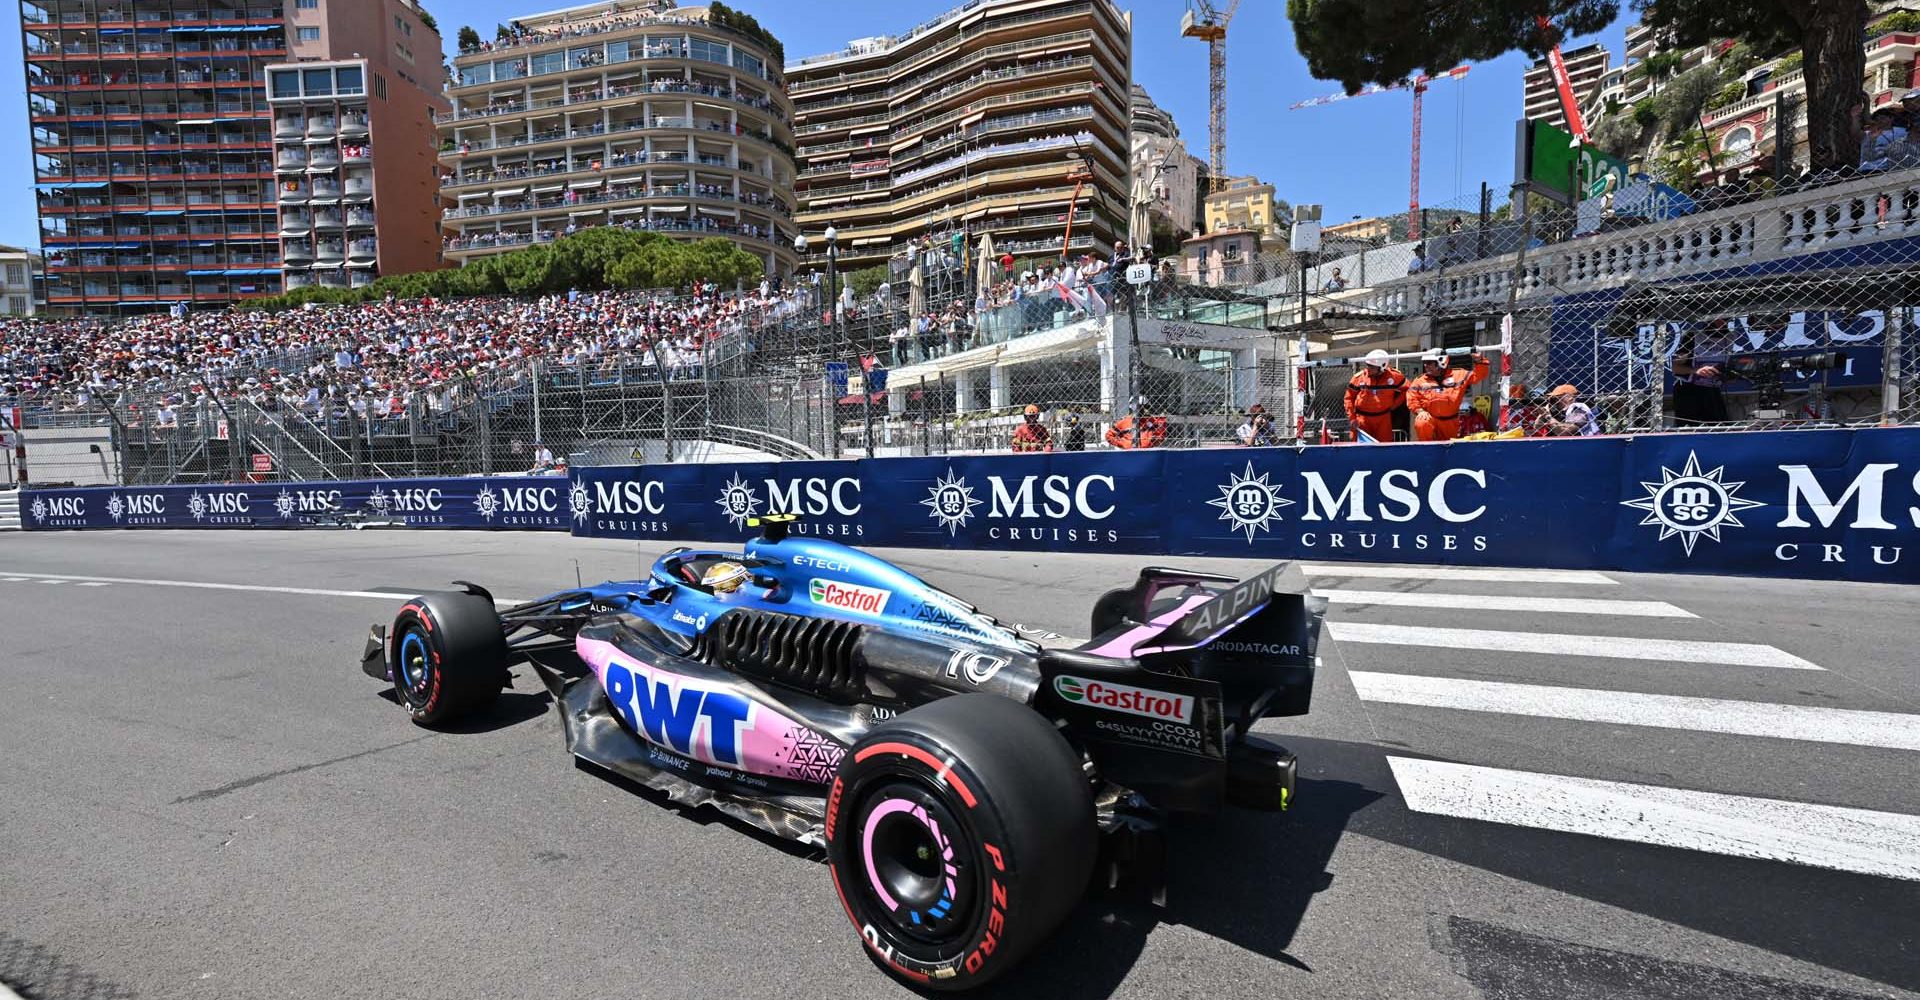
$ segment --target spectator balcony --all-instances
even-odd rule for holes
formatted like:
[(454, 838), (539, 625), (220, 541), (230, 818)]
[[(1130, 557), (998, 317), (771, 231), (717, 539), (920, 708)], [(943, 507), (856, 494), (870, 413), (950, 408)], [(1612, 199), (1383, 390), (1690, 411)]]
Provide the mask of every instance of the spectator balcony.
[(371, 199), (373, 195), (373, 183), (370, 175), (358, 172), (350, 172), (344, 183), (342, 194), (345, 201), (352, 202), (363, 202)]
[(340, 158), (342, 162), (349, 164), (365, 164), (371, 162), (371, 145), (366, 143), (343, 143), (340, 150)]
[(284, 287), (288, 290), (292, 290), (311, 286), (316, 283), (314, 276), (310, 273), (299, 271), (288, 271), (284, 277)]
[(341, 116), (339, 126), (339, 133), (342, 138), (365, 138), (369, 133), (369, 120), (366, 114), (349, 112)]
[(342, 191), (341, 184), (337, 179), (326, 176), (314, 178), (311, 199), (313, 204), (331, 203), (336, 202), (340, 199)]
[(281, 222), (280, 233), (283, 237), (290, 236), (301, 236), (310, 233), (312, 229), (312, 222), (307, 211), (299, 208), (290, 208), (281, 212)]
[(308, 172), (313, 173), (325, 173), (329, 172), (341, 165), (341, 156), (338, 150), (329, 146), (320, 146), (314, 148), (310, 154)]
[(344, 257), (344, 246), (343, 241), (336, 239), (325, 239), (317, 241), (315, 259), (317, 263), (340, 262)]
[(278, 195), (279, 204), (285, 205), (306, 203), (311, 197), (312, 191), (304, 181), (293, 180), (289, 179), (281, 182)]
[(306, 125), (304, 118), (296, 116), (280, 116), (275, 119), (275, 137), (282, 139), (300, 138), (304, 133)]
[(350, 262), (369, 263), (377, 257), (377, 241), (371, 237), (360, 237), (349, 242), (347, 255)]
[(349, 288), (349, 280), (345, 272), (337, 268), (332, 268), (323, 270), (316, 270), (321, 288)]
[(313, 115), (308, 118), (307, 122), (306, 135), (309, 141), (323, 141), (332, 139), (336, 133), (336, 119), (331, 115)]
[(360, 229), (371, 228), (375, 226), (375, 215), (371, 208), (359, 205), (349, 207), (346, 216), (346, 225), (352, 229)]
[(370, 266), (350, 266), (348, 274), (349, 287), (358, 288), (369, 285), (377, 278)]
[[(1608, 230), (1530, 249), (1521, 263), (1512, 252), (1454, 263), (1437, 254), (1434, 267), (1408, 275), (1405, 262), (1369, 264), (1368, 287), (1354, 289), (1341, 297), (1363, 308), (1398, 315), (1504, 309), (1510, 293), (1521, 301), (1617, 288), (1631, 281), (1658, 281), (1732, 268), (1748, 267), (1819, 252), (1870, 248), (1875, 244), (1920, 237), (1920, 167), (1855, 177), (1727, 207), (1704, 209), (1679, 218)], [(1335, 265), (1359, 281), (1355, 260), (1327, 261), (1309, 275), (1310, 287), (1319, 288)]]
[(303, 238), (284, 241), (282, 255), (284, 260), (290, 264), (297, 262), (311, 261), (314, 255), (312, 242)]
[(282, 147), (276, 155), (276, 171), (280, 173), (298, 173), (304, 171), (310, 162), (310, 158), (304, 149), (300, 147)]
[(343, 218), (341, 211), (337, 208), (330, 207), (316, 209), (313, 214), (313, 225), (315, 229), (330, 230), (336, 230), (342, 228)]

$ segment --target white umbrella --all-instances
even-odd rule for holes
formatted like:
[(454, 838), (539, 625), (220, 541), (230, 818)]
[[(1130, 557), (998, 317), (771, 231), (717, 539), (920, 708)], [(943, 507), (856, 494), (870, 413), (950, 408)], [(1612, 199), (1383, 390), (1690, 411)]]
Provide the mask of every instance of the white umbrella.
[(993, 242), (990, 232), (982, 236), (979, 246), (979, 256), (976, 273), (976, 286), (978, 293), (985, 296), (993, 286), (996, 266)]
[(927, 307), (924, 276), (921, 265), (916, 263), (911, 270), (909, 276), (910, 288), (908, 309), (911, 315), (918, 316), (925, 312)]

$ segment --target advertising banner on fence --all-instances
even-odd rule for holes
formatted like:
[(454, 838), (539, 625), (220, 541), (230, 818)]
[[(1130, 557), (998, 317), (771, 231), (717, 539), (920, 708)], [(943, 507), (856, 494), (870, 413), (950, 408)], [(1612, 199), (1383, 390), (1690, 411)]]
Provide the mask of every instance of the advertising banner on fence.
[(751, 521), (768, 512), (797, 515), (792, 532), (859, 545), (1023, 552), (1086, 552), (1598, 569), (1920, 582), (1920, 427), (1763, 433), (1690, 434), (1414, 445), (1179, 450), (578, 468), (569, 480), (532, 477), (30, 491), (23, 500), (23, 523), (30, 529), (182, 527), (302, 527), (335, 505), (417, 527), (561, 530), (588, 537), (736, 544), (756, 531)]
[(334, 511), (362, 513), (368, 519), (421, 528), (540, 530), (568, 529), (567, 481), (556, 477), (499, 477), (228, 485), (103, 487), (31, 490), (22, 497), (22, 525), (28, 529), (195, 528), (291, 528), (315, 526)]

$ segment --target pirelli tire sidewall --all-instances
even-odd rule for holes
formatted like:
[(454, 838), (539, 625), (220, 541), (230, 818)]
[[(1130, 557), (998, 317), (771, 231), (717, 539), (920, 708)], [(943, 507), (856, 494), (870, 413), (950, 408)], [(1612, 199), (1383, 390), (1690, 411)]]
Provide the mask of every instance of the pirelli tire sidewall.
[[(491, 599), (463, 592), (432, 592), (409, 600), (397, 614), (389, 634), (387, 654), (398, 700), (417, 724), (430, 726), (448, 723), (491, 706), (507, 683), (509, 653), (499, 618)], [(409, 671), (409, 657), (423, 653), (425, 664)]]
[[(994, 694), (951, 695), (876, 726), (846, 753), (828, 795), (826, 831), (828, 864), (837, 893), (869, 956), (890, 973), (925, 990), (954, 991), (975, 988), (1005, 972), (1055, 931), (1086, 890), (1097, 851), (1094, 805), (1081, 758), (1047, 720), (1023, 704)], [(918, 799), (915, 809), (958, 827), (942, 831), (955, 848), (956, 916), (964, 916), (947, 940), (926, 941), (879, 900), (867, 853), (871, 817), (889, 803)]]

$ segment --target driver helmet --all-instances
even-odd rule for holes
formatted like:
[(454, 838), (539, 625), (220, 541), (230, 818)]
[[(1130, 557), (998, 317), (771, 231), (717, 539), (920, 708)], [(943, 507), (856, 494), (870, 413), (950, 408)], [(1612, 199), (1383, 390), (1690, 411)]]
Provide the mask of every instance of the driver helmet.
[(1364, 364), (1368, 367), (1379, 369), (1385, 367), (1390, 360), (1390, 355), (1384, 349), (1375, 349), (1368, 352), (1363, 359)]
[(729, 561), (721, 561), (708, 568), (703, 575), (700, 585), (709, 589), (716, 595), (731, 594), (739, 590), (748, 581), (749, 573), (744, 565)]

